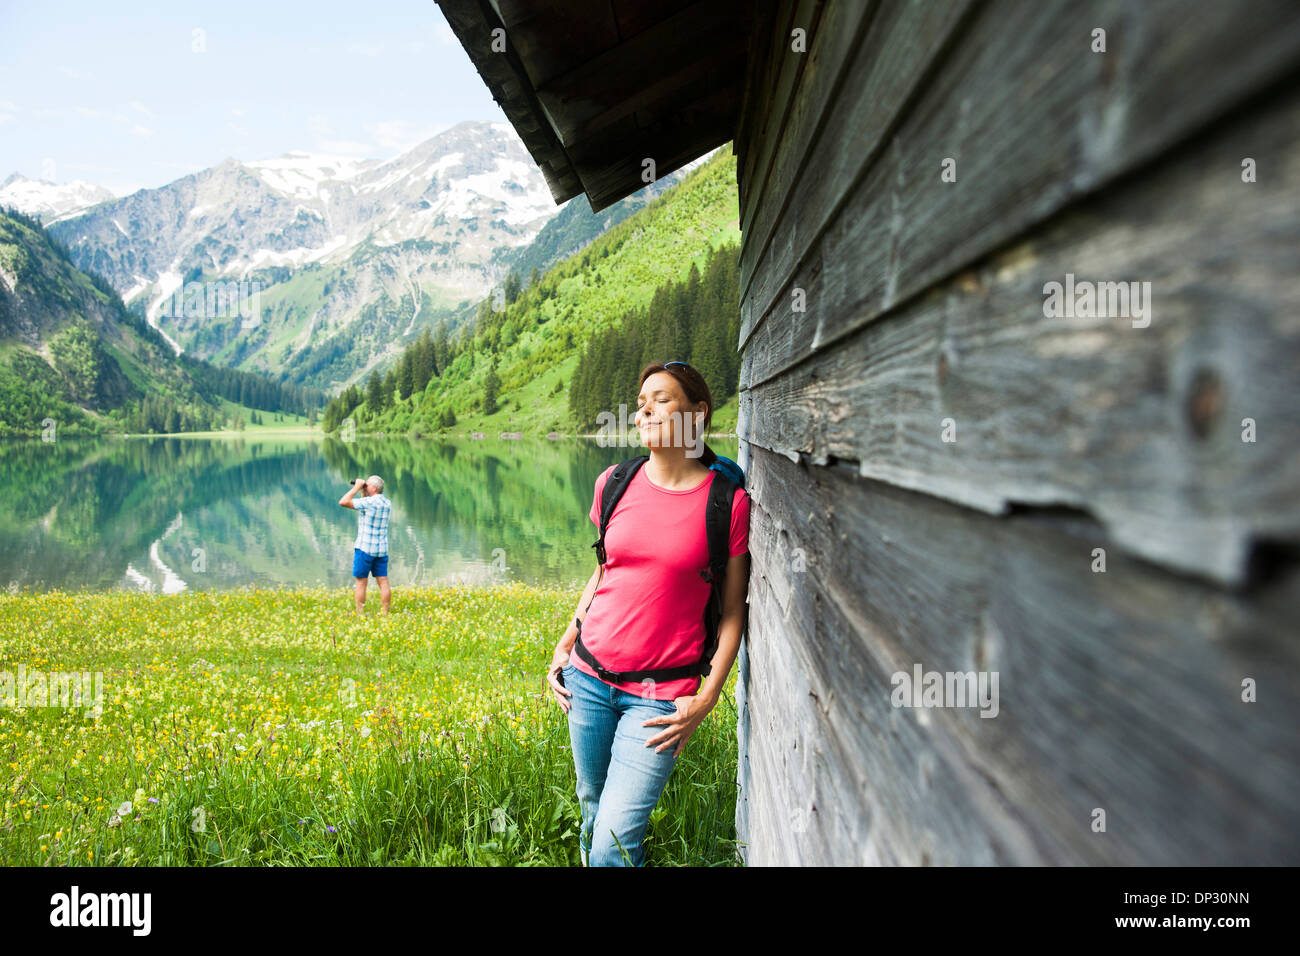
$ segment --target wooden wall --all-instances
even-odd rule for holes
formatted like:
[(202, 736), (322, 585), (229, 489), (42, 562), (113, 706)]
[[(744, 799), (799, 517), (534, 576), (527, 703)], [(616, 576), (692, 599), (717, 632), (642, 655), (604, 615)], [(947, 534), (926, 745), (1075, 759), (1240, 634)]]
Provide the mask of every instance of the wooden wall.
[[(753, 497), (750, 627), (740, 660), (739, 832), (748, 864), (1300, 864), (1300, 275), (1300, 5), (1284, 0), (1247, 3), (783, 0), (759, 15), (737, 139), (742, 218), (741, 453)], [(894, 708), (891, 674), (924, 670), (999, 673), (999, 714), (983, 719), (974, 708)], [(1076, 280), (1151, 282), (1151, 319), (1045, 317), (1044, 283)], [(793, 28), (806, 30), (807, 52), (792, 51)], [(1257, 182), (1243, 183), (1244, 159), (1254, 159)], [(1106, 53), (1092, 51), (1096, 27), (1105, 29)], [(1245, 418), (1255, 421), (1255, 442), (1241, 440)], [(1244, 680), (1255, 681), (1257, 700), (1242, 701)], [(951, 157), (957, 181), (940, 176)]]

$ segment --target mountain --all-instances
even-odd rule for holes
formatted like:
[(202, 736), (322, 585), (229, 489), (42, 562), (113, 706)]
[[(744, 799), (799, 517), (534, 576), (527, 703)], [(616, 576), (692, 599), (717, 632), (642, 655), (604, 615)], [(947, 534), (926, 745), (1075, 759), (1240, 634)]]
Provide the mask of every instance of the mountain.
[(709, 161), (718, 150), (714, 150), (597, 213), (592, 212), (589, 202), (571, 200), (545, 225), (532, 242), (506, 255), (502, 261), (521, 278), (529, 278), (534, 269), (544, 273), (559, 261), (580, 251), (610, 228), (642, 209), (661, 194), (675, 186), (693, 170)]
[[(734, 286), (738, 272), (734, 267), (739, 230), (734, 154), (726, 148), (648, 204), (527, 284), (508, 281), (500, 301), (484, 300), (454, 338), (423, 336), (405, 350), (386, 376), (371, 375), (364, 390), (352, 385), (328, 405), (321, 424), (331, 432), (350, 416), (358, 432), (430, 434), (452, 427), (486, 432), (517, 431), (533, 434), (585, 428), (588, 424), (570, 410), (570, 397), (584, 349), (611, 329), (672, 321), (672, 332), (648, 344), (676, 353), (659, 357), (690, 361), (695, 346), (716, 371), (709, 385), (720, 393), (713, 428), (732, 428), (736, 411), (722, 408), (721, 397), (735, 392), (732, 361), (738, 324), (738, 292), (725, 293), (727, 282)], [(624, 355), (610, 369), (620, 383), (626, 379)], [(709, 295), (699, 293), (704, 273), (711, 275)], [(634, 409), (635, 389), (621, 399)], [(637, 357), (645, 343), (635, 343)], [(692, 313), (703, 306), (708, 315)]]
[[(79, 267), (101, 275), (178, 348), (233, 367), (272, 373), (287, 381), (337, 388), (396, 354), (403, 339), (451, 314), (460, 303), (482, 297), (503, 275), (506, 254), (530, 242), (556, 210), (540, 173), (510, 126), (477, 122), (458, 125), (386, 162), (290, 153), (277, 159), (243, 163), (231, 159), (167, 185), (103, 203), (52, 228)], [(234, 281), (257, 291), (257, 323), (193, 305), (201, 297), (190, 294)]]
[(76, 269), (36, 220), (18, 213), (0, 214), (0, 434), (54, 434), (116, 430), (110, 414), (150, 395), (172, 396), (175, 406), (198, 417), (198, 406), (207, 404), (199, 397), (191, 379), (159, 337), (126, 311), (114, 291)]
[(222, 397), (271, 411), (310, 412), (324, 398), (247, 373), (219, 369), (187, 357), (178, 357), (156, 331), (126, 309), (117, 293), (103, 280), (74, 267), (68, 252), (34, 217), (12, 210), (0, 213), (0, 435), (52, 435), (120, 431), (174, 431), (210, 428), (221, 423), (226, 413)]
[(90, 207), (113, 198), (113, 193), (108, 189), (79, 180), (64, 184), (56, 184), (46, 181), (29, 179), (17, 173), (13, 173), (0, 186), (0, 208), (9, 207), (32, 216), (45, 224), (75, 215)]

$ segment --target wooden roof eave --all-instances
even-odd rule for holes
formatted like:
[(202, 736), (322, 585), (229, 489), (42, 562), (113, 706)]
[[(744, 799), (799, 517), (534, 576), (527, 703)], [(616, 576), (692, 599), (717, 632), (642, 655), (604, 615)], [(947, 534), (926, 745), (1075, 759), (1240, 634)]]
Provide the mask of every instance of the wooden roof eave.
[(583, 192), (584, 188), (550, 120), (535, 95), (526, 71), (510, 45), (507, 32), (504, 52), (494, 52), (492, 46), (494, 29), (503, 27), (494, 9), (482, 0), (440, 0), (439, 4), (451, 28), (490, 91), (542, 172), (555, 203), (561, 204)]
[[(593, 211), (598, 211), (735, 137), (750, 45), (749, 0), (701, 0), (667, 5), (661, 17), (654, 17), (655, 0), (629, 0), (618, 12), (624, 19), (642, 3), (642, 28), (622, 34), (613, 19), (603, 17), (615, 9), (597, 0), (443, 0), (437, 0), (454, 32), (542, 172), (557, 204), (585, 192)], [(492, 33), (504, 30), (504, 51), (492, 51)]]

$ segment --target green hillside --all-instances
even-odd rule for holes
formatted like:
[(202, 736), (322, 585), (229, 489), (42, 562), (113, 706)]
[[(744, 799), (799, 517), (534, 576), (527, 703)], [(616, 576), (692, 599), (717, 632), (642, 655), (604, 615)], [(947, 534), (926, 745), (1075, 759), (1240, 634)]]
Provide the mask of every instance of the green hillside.
[(263, 376), (215, 367), (186, 356), (177, 357), (164, 339), (139, 316), (127, 310), (116, 293), (104, 280), (75, 268), (66, 249), (34, 219), (13, 210), (0, 211), (0, 435), (50, 436), (128, 432), (173, 432), (221, 428), (230, 418), (222, 397), (266, 411), (308, 414), (324, 402), (320, 393), (268, 381)]
[[(328, 406), (322, 424), (331, 432), (350, 416), (359, 432), (430, 434), (446, 431), (521, 432), (525, 434), (580, 431), (587, 426), (570, 411), (570, 391), (582, 352), (595, 335), (649, 312), (666, 285), (689, 284), (694, 267), (697, 284), (718, 249), (720, 259), (734, 258), (739, 235), (734, 155), (729, 146), (636, 214), (619, 223), (578, 254), (559, 263), (526, 287), (514, 277), (500, 298), (481, 302), (472, 322), (466, 324), (441, 349), (428, 337), (408, 348), (384, 378), (373, 372), (366, 388), (351, 387)], [(715, 430), (734, 428), (735, 407), (721, 404), (712, 422)], [(734, 382), (709, 382), (722, 393), (734, 392)], [(687, 328), (704, 323), (701, 315), (683, 316)], [(689, 352), (691, 342), (674, 336), (667, 341)], [(688, 353), (660, 356), (691, 361)], [(635, 391), (623, 400), (635, 406)], [(731, 375), (720, 367), (718, 376)]]

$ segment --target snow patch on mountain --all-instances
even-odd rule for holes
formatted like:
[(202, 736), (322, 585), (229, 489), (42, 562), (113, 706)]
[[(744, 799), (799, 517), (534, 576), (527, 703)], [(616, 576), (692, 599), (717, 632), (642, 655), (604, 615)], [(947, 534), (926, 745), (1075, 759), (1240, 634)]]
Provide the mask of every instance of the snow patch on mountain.
[(63, 184), (57, 184), (42, 180), (32, 180), (14, 172), (0, 187), (0, 206), (12, 207), (24, 213), (35, 217), (46, 224), (73, 216), (94, 205), (115, 198), (109, 189), (79, 180)]
[(375, 166), (378, 160), (311, 154), (295, 150), (277, 158), (244, 163), (245, 167), (249, 169), (271, 188), (300, 199), (322, 199), (321, 190), (325, 184), (349, 179)]

